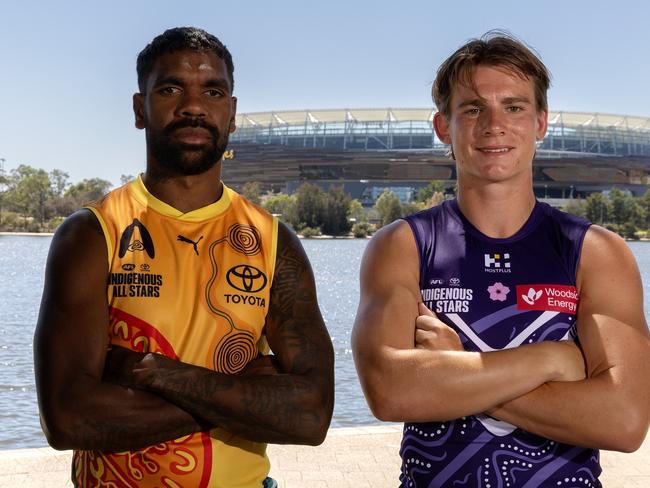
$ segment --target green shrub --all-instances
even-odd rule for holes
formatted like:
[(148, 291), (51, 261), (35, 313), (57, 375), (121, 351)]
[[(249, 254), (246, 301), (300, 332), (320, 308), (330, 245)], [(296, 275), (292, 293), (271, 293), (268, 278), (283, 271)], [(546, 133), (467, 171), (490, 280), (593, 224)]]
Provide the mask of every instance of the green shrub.
[(303, 236), (305, 238), (310, 238), (314, 237), (319, 236), (323, 233), (321, 233), (321, 228), (319, 227), (312, 227), (304, 226), (299, 232), (299, 234)]
[(352, 233), (355, 238), (364, 238), (374, 231), (374, 226), (367, 222), (361, 222), (355, 223), (352, 227)]

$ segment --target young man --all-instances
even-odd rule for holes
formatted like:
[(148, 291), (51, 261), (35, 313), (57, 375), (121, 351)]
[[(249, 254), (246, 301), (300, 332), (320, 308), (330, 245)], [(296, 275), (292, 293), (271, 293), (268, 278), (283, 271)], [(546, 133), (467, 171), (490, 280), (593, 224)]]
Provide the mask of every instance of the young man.
[(546, 135), (548, 72), (539, 59), (520, 42), (503, 35), (490, 35), (462, 46), (440, 67), (432, 90), (438, 111), (434, 119), (435, 132), (443, 142), (450, 144), (458, 173), (458, 198), (382, 228), (368, 246), (361, 269), (361, 298), (353, 336), (353, 350), (362, 385), (373, 413), (382, 420), (405, 421), (402, 451), (401, 487), (479, 486), (495, 487), (599, 486), (598, 448), (633, 451), (643, 442), (648, 426), (650, 403), (650, 351), (639, 272), (631, 252), (619, 236), (536, 201), (532, 186), (532, 164), (537, 142)]
[(217, 38), (197, 28), (176, 28), (159, 35), (139, 55), (137, 64), (139, 91), (133, 98), (136, 127), (146, 131), (147, 161), (145, 174), (68, 218), (54, 236), (48, 260), (45, 285), (34, 345), (36, 381), (43, 429), (52, 447), (75, 450), (72, 476), (76, 486), (256, 487), (272, 486), (265, 443), (320, 444), (325, 437), (333, 409), (333, 354), (331, 342), (319, 311), (311, 268), (298, 239), (284, 225), (222, 184), (220, 177), (222, 155), (235, 125), (236, 98), (232, 96), (233, 66), (230, 53)]

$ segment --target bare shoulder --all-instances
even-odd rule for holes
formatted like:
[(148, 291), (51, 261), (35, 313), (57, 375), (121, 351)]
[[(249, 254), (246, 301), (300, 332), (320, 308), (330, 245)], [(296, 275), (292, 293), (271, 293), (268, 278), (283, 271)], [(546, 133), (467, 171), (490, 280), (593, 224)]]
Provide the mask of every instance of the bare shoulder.
[(277, 291), (284, 295), (286, 294), (288, 289), (297, 287), (299, 283), (306, 283), (308, 287), (313, 281), (313, 274), (309, 260), (299, 239), (295, 233), (284, 223), (278, 221), (278, 231), (275, 268), (271, 292)]
[[(625, 241), (619, 235), (600, 226), (596, 225), (591, 225), (587, 231), (583, 245), (583, 255), (586, 251), (589, 254), (599, 254), (599, 257), (603, 258), (610, 254), (612, 251), (616, 251), (627, 256), (633, 257)], [(609, 256), (614, 259), (620, 256)]]
[(277, 257), (280, 257), (287, 253), (294, 253), (296, 252), (302, 255), (306, 261), (308, 261), (307, 257), (299, 238), (294, 231), (291, 230), (286, 224), (281, 221), (278, 221), (278, 232), (277, 253)]
[(419, 287), (419, 258), (414, 236), (408, 224), (404, 221), (397, 221), (379, 230), (368, 244), (361, 266), (360, 277), (360, 298), (352, 338), (353, 348), (356, 360), (362, 362), (367, 353), (371, 356), (386, 346), (402, 349), (414, 347), (414, 338), (415, 320), (418, 314), (418, 303), (421, 299)]
[(392, 223), (383, 227), (374, 234), (368, 246), (368, 251), (379, 252), (406, 252), (412, 254), (417, 257), (417, 250), (414, 236), (408, 223), (403, 220), (397, 220)]
[(407, 284), (412, 289), (417, 291), (417, 286), (419, 282), (419, 256), (414, 236), (407, 222), (403, 220), (398, 220), (379, 230), (369, 242), (362, 261), (361, 271), (362, 289), (367, 278), (372, 278), (371, 283), (376, 284), (401, 282)]
[(603, 335), (607, 329), (615, 336), (619, 336), (629, 329), (633, 329), (648, 337), (648, 331), (643, 311), (643, 290), (639, 270), (633, 254), (623, 239), (616, 234), (598, 226), (591, 226), (585, 237), (578, 272), (578, 287), (580, 296), (579, 309), (578, 333), (583, 341), (586, 334)]
[[(107, 250), (106, 243), (101, 226), (92, 212), (86, 209), (82, 209), (69, 216), (58, 228), (51, 243), (46, 270), (46, 291), (50, 291), (47, 287), (47, 281), (52, 280), (58, 282), (70, 280), (75, 280), (84, 283), (90, 274), (104, 274), (108, 272), (107, 259)], [(75, 293), (79, 294), (83, 290), (79, 290)]]
[(100, 224), (94, 214), (89, 209), (80, 209), (69, 216), (57, 229), (53, 238), (52, 246), (57, 247), (63, 246), (77, 248), (81, 249), (91, 247), (100, 243), (105, 244), (103, 232)]
[(578, 271), (578, 287), (581, 291), (593, 288), (592, 284), (612, 286), (616, 286), (625, 282), (640, 285), (640, 276), (635, 258), (626, 242), (617, 234), (597, 225), (592, 225), (588, 230), (584, 239)]

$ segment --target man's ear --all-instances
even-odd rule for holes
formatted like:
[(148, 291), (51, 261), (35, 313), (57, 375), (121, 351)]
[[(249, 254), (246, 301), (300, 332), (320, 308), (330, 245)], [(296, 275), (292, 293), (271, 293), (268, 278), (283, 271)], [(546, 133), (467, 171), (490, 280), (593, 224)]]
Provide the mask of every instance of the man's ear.
[(135, 93), (133, 96), (133, 108), (135, 119), (135, 127), (139, 129), (145, 129), (144, 102), (144, 95), (140, 93)]
[(237, 99), (235, 96), (231, 97), (232, 102), (232, 106), (231, 117), (229, 125), (229, 132), (232, 133), (236, 130), (236, 123), (237, 103)]
[(446, 117), (439, 112), (434, 113), (433, 123), (435, 132), (440, 141), (446, 144), (451, 145), (451, 140), (448, 121)]

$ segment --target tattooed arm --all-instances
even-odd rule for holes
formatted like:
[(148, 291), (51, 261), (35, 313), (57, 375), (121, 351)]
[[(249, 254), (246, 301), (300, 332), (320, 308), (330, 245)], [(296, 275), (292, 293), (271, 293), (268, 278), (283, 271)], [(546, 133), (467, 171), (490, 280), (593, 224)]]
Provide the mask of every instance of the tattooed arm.
[(260, 372), (250, 368), (245, 374), (229, 375), (175, 361), (161, 355), (151, 354), (135, 365), (131, 379), (136, 387), (152, 391), (196, 416), (238, 435), (254, 441), (276, 443), (320, 444), (324, 440), (331, 417), (333, 406), (333, 354), (332, 345), (318, 307), (313, 276), (308, 260), (297, 237), (281, 223), (279, 229), (276, 264), (266, 325), (267, 338), (276, 360), (277, 374), (269, 374), (269, 367)]
[[(196, 419), (184, 410), (156, 395), (109, 383), (102, 379), (108, 344), (108, 306), (106, 297), (107, 267), (105, 240), (99, 223), (89, 211), (83, 210), (73, 214), (58, 229), (52, 241), (45, 273), (45, 283), (34, 341), (34, 359), (37, 390), (42, 427), (49, 443), (56, 449), (111, 450), (136, 449), (206, 429), (210, 425)], [(114, 366), (118, 358), (126, 368), (143, 356), (135, 353), (130, 357), (112, 358)]]

